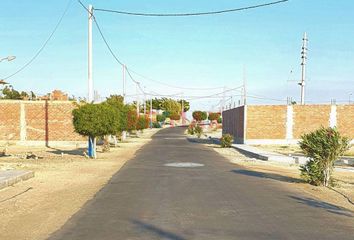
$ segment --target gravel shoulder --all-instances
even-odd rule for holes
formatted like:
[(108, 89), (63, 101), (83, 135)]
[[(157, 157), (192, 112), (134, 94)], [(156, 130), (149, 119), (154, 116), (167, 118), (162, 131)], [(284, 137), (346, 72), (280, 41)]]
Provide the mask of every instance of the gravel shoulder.
[(82, 149), (69, 149), (29, 148), (15, 146), (9, 147), (8, 153), (18, 154), (30, 151), (43, 158), (35, 160), (23, 159), (16, 157), (0, 157), (0, 169), (21, 169), (35, 171), (35, 177), (0, 191), (0, 210), (1, 214), (0, 223), (0, 239), (7, 240), (38, 240), (45, 239), (53, 232), (58, 229), (108, 182), (112, 175), (118, 171), (129, 159), (133, 158), (138, 149), (151, 140), (151, 136), (159, 130), (154, 128), (153, 130), (147, 130), (138, 138), (129, 138), (125, 143), (119, 143), (117, 148), (111, 148), (111, 151), (103, 153), (98, 152), (98, 159), (88, 159), (83, 156)]

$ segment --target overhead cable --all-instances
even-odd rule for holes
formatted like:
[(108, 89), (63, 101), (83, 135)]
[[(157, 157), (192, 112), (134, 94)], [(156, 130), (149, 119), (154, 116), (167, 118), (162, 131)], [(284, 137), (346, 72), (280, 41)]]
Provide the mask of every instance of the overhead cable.
[(59, 19), (59, 20), (55, 26), (51, 33), (47, 39), (41, 47), (31, 59), (21, 67), (18, 70), (2, 79), (5, 80), (6, 80), (16, 75), (24, 70), (40, 55), (52, 38), (61, 24), (66, 14), (70, 8), (72, 4), (73, 0), (69, 0), (69, 1), (63, 13)]
[(281, 0), (279, 1), (275, 1), (267, 3), (237, 8), (220, 10), (216, 11), (201, 12), (185, 13), (151, 13), (131, 12), (123, 11), (107, 9), (97, 8), (95, 8), (95, 11), (108, 12), (118, 14), (147, 17), (185, 17), (198, 16), (209, 15), (222, 14), (240, 11), (248, 10), (258, 8), (265, 7), (282, 3), (289, 1), (290, 0)]

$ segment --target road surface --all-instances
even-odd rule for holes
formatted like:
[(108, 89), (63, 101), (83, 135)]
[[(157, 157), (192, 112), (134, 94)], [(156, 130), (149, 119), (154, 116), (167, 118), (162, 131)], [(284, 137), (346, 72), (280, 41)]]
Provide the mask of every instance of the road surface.
[[(163, 129), (155, 135), (152, 141), (138, 151), (136, 157), (127, 163), (119, 172), (115, 174), (109, 183), (59, 230), (51, 236), (49, 240), (73, 240), (154, 239), (185, 240), (190, 239), (218, 239), (222, 240), (235, 239), (254, 239), (261, 240), (292, 239), (297, 240), (322, 239), (354, 240), (354, 214), (350, 211), (309, 197), (287, 188), (280, 182), (293, 180), (273, 174), (262, 174), (230, 163), (207, 146), (187, 140), (183, 134), (184, 128)], [(180, 167), (166, 166), (166, 164), (187, 162), (200, 164), (203, 166), (191, 167)]]

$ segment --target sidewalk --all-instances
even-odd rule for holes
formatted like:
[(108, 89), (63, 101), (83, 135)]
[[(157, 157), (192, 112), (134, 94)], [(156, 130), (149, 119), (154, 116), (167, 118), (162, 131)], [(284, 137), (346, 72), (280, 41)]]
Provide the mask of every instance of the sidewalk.
[(5, 187), (11, 186), (21, 181), (24, 181), (34, 177), (34, 172), (30, 171), (14, 170), (10, 170), (6, 171), (0, 171), (0, 189), (7, 188)]

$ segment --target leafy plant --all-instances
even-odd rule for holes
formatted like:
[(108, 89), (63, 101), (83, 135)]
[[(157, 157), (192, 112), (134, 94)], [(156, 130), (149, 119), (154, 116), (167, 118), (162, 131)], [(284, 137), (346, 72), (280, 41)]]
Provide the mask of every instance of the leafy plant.
[(220, 141), (221, 147), (224, 148), (229, 148), (231, 147), (234, 140), (233, 136), (229, 134), (225, 134), (221, 137)]
[(196, 125), (194, 129), (194, 131), (198, 138), (200, 138), (203, 133), (203, 131), (202, 127), (201, 127), (198, 125)]
[(165, 115), (157, 115), (156, 118), (157, 122), (164, 122), (166, 119)]
[(210, 111), (208, 118), (208, 120), (213, 121), (218, 120), (220, 117), (220, 113), (216, 112), (215, 113), (211, 112)]
[(153, 122), (152, 125), (153, 128), (161, 128), (161, 126), (159, 122)]
[(180, 120), (181, 116), (177, 113), (175, 112), (170, 114), (170, 119), (173, 120), (177, 120), (175, 121)]
[(310, 183), (315, 185), (319, 185), (328, 186), (331, 182), (331, 177), (333, 170), (334, 162), (346, 152), (349, 148), (349, 139), (340, 135), (339, 131), (335, 128), (326, 128), (322, 127), (317, 130), (307, 134), (301, 135), (300, 147), (306, 155), (310, 160), (308, 163), (300, 167), (301, 177), (306, 181)]
[(194, 111), (192, 114), (193, 118), (198, 122), (202, 121), (207, 119), (207, 112), (201, 111)]
[(188, 127), (187, 132), (189, 135), (194, 135), (195, 133), (195, 126), (192, 124), (191, 123)]
[(218, 117), (217, 121), (220, 125), (222, 122), (222, 117), (220, 115), (219, 118)]
[(138, 130), (142, 131), (147, 128), (148, 128), (149, 123), (148, 119), (144, 116), (139, 116), (138, 120), (137, 118), (136, 130)]

